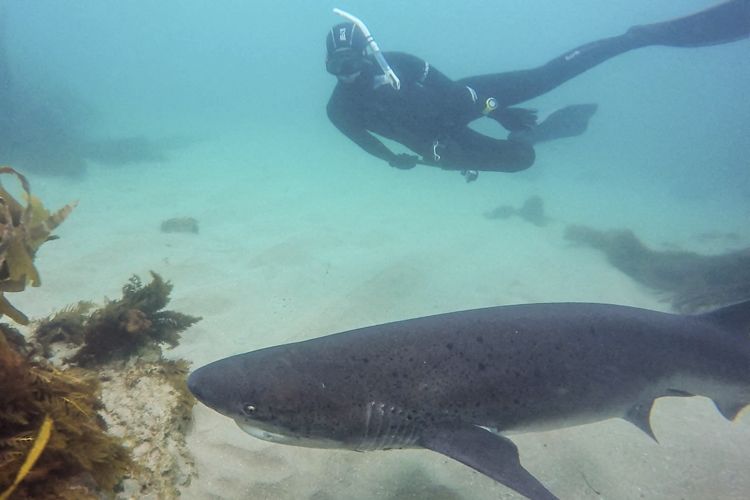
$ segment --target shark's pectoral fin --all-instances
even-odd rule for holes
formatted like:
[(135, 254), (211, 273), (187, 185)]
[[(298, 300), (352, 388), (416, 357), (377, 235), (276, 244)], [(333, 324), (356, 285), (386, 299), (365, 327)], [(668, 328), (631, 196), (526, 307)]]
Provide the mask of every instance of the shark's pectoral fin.
[(633, 405), (623, 417), (623, 418), (636, 426), (658, 443), (658, 441), (650, 425), (650, 415), (655, 399), (647, 402)]
[(452, 458), (490, 477), (523, 495), (533, 500), (551, 500), (558, 499), (521, 465), (517, 448), (510, 440), (473, 425), (463, 424), (456, 426), (444, 426), (425, 431), (420, 437), (419, 445)]

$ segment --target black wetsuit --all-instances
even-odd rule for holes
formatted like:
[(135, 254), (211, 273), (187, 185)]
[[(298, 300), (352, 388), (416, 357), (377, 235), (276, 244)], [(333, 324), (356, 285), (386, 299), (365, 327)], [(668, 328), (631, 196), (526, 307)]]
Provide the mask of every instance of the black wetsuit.
[(423, 161), (447, 169), (463, 170), (467, 169), (511, 172), (528, 168), (534, 162), (534, 152), (530, 143), (519, 134), (519, 140), (502, 140), (483, 135), (469, 128), (468, 123), (483, 116), (486, 98), (494, 97), (499, 107), (487, 115), (513, 131), (513, 126), (508, 127), (508, 108), (543, 94), (587, 70), (617, 55), (636, 48), (651, 45), (690, 47), (723, 43), (747, 37), (750, 30), (750, 2), (746, 0), (733, 0), (687, 17), (661, 23), (633, 27), (622, 35), (589, 43), (567, 52), (543, 65), (532, 69), (471, 77), (453, 81), (423, 60), (409, 54), (394, 52), (383, 54), (400, 80), (401, 88), (397, 91), (385, 81), (379, 68), (373, 60), (353, 83), (339, 81), (328, 103), (327, 112), (332, 123), (348, 137), (370, 154), (389, 162), (398, 157), (372, 133), (397, 141), (421, 156)]
[(398, 92), (382, 79), (379, 67), (373, 63), (364, 70), (364, 74), (353, 83), (338, 83), (328, 104), (328, 115), (335, 126), (367, 152), (386, 161), (392, 161), (395, 156), (373, 133), (399, 142), (418, 154), (426, 161), (450, 169), (463, 169), (468, 168), (511, 171), (527, 168), (534, 162), (534, 150), (529, 144), (491, 138), (469, 129), (468, 123), (482, 116), (486, 96), (474, 96), (465, 85), (451, 80), (421, 59), (404, 53), (390, 52), (384, 54), (390, 65), (399, 78), (401, 86)]

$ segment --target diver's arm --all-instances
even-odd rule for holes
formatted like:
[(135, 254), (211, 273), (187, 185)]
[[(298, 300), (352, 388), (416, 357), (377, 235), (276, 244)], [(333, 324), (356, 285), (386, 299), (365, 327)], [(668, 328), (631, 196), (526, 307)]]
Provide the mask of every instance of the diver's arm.
[(349, 117), (341, 102), (335, 99), (335, 94), (329, 102), (327, 106), (327, 113), (330, 120), (342, 133), (368, 153), (378, 158), (390, 163), (396, 160), (397, 156), (378, 139), (355, 121)]

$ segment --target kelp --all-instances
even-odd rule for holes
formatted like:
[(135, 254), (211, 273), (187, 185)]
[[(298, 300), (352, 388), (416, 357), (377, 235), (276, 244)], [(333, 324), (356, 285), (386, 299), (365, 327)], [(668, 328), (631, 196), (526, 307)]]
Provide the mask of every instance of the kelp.
[(178, 344), (181, 332), (202, 318), (162, 309), (169, 303), (173, 285), (152, 271), (152, 281), (144, 285), (139, 277), (135, 275), (123, 286), (121, 299), (107, 302), (104, 306), (89, 313), (90, 303), (82, 303), (62, 311), (39, 324), (35, 338), (45, 352), (49, 352), (50, 345), (55, 342), (66, 342), (81, 347), (68, 361), (80, 366), (89, 367), (100, 365), (116, 359), (125, 359), (149, 348), (159, 349), (163, 343), (173, 347)]
[(26, 325), (29, 321), (26, 315), (11, 305), (5, 296), (5, 292), (19, 292), (25, 290), (27, 285), (40, 286), (41, 280), (33, 261), (37, 251), (42, 244), (54, 238), (51, 233), (68, 216), (75, 206), (74, 202), (51, 214), (37, 198), (31, 194), (29, 183), (25, 177), (11, 167), (3, 166), (0, 170), (0, 174), (9, 174), (18, 178), (26, 199), (25, 205), (20, 204), (0, 183), (0, 316), (6, 315), (16, 322)]
[[(113, 497), (117, 492), (133, 498), (143, 495), (177, 498), (179, 485), (187, 484), (194, 473), (184, 434), (192, 416), (193, 399), (184, 383), (188, 369), (186, 361), (165, 361), (161, 356), (161, 344), (177, 345), (181, 331), (201, 319), (166, 310), (173, 285), (152, 272), (152, 282), (145, 284), (134, 275), (123, 288), (123, 297), (97, 309), (92, 302), (80, 302), (36, 323), (29, 343), (14, 327), (0, 322), (0, 499), (50, 499), (81, 500)], [(40, 286), (40, 279), (33, 258), (41, 244), (54, 238), (51, 233), (73, 209), (72, 204), (51, 215), (31, 193), (25, 177), (8, 167), (0, 167), (0, 174), (17, 175), (27, 203), (20, 204), (0, 185), (0, 313), (20, 323), (28, 323), (26, 316), (9, 304), (3, 292), (24, 291), (27, 285)], [(157, 413), (161, 416), (148, 422), (132, 417)], [(63, 355), (72, 345), (74, 354), (63, 363)], [(114, 435), (107, 434), (109, 425)]]
[(36, 439), (34, 441), (33, 445), (10, 487), (0, 494), (0, 500), (8, 500), (21, 482), (29, 473), (48, 443), (53, 427), (53, 421), (49, 416), (45, 416)]
[[(166, 360), (161, 357), (161, 345), (176, 346), (180, 338), (180, 332), (200, 319), (165, 309), (169, 302), (173, 285), (152, 271), (152, 281), (144, 284), (138, 276), (132, 276), (122, 289), (122, 298), (108, 301), (98, 309), (91, 302), (80, 302), (36, 323), (29, 352), (59, 360), (73, 352), (64, 362), (75, 367), (76, 378), (95, 384), (99, 394), (96, 404), (80, 405), (80, 398), (67, 398), (71, 412), (91, 416), (107, 426), (127, 452), (128, 476), (121, 484), (127, 497), (149, 491), (158, 492), (159, 498), (177, 498), (179, 485), (187, 484), (193, 475), (192, 459), (185, 443), (184, 435), (191, 420), (194, 400), (186, 386), (188, 362)], [(110, 493), (115, 483), (96, 481), (96, 489)], [(31, 470), (30, 477), (43, 466), (42, 462)], [(77, 437), (73, 437), (67, 445), (78, 445)], [(153, 418), (133, 419), (138, 415), (148, 415)]]
[[(4, 492), (17, 482), (13, 498), (25, 499), (64, 498), (98, 498), (101, 491), (112, 492), (115, 487), (133, 467), (129, 453), (115, 437), (106, 434), (104, 425), (97, 413), (102, 407), (99, 397), (99, 383), (94, 374), (77, 369), (60, 370), (39, 359), (32, 360), (20, 353), (15, 346), (7, 341), (4, 333), (0, 332), (0, 492)], [(39, 432), (48, 418), (50, 423), (48, 437)], [(38, 454), (35, 465), (28, 465), (28, 456)], [(46, 441), (42, 449), (40, 437)]]

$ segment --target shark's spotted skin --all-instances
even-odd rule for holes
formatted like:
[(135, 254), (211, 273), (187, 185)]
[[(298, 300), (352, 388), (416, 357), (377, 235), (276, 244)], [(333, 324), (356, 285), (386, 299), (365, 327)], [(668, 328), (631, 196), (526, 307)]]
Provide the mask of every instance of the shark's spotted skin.
[(750, 301), (705, 314), (687, 316), (614, 305), (574, 303), (516, 305), (457, 312), (374, 326), (302, 342), (268, 348), (217, 361), (195, 371), (187, 381), (192, 392), (205, 404), (232, 418), (253, 436), (289, 444), (368, 450), (421, 447), (445, 454), (532, 498), (555, 498), (545, 487), (521, 466), (515, 445), (503, 434), (508, 431), (533, 431), (588, 423), (609, 418), (624, 418), (655, 439), (648, 420), (654, 400), (660, 397), (700, 395), (712, 398), (725, 418), (733, 419), (750, 400)]

